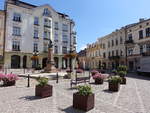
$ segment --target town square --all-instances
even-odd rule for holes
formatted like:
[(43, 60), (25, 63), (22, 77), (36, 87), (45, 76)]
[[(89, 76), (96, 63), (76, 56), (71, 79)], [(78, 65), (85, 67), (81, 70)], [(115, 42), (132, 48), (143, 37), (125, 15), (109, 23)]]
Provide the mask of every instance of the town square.
[(52, 1), (54, 0), (1, 0), (0, 3), (0, 113), (150, 113), (150, 46), (150, 15), (144, 11), (149, 9), (147, 0), (139, 1), (139, 2), (135, 0), (131, 1), (128, 0), (124, 1), (115, 0), (111, 1), (101, 1), (95, 0), (91, 1), (83, 0), (70, 1), (64, 0), (60, 1), (58, 0)]

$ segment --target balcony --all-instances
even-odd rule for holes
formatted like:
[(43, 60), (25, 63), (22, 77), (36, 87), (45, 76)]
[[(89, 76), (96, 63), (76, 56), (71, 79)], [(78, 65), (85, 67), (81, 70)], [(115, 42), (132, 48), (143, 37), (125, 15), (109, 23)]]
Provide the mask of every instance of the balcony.
[(116, 60), (120, 59), (120, 56), (109, 56), (109, 58), (108, 56), (109, 60)]
[(142, 55), (143, 56), (150, 56), (150, 51), (141, 53)]
[(20, 52), (21, 50), (16, 48), (12, 48), (12, 51)]
[(132, 40), (127, 40), (126, 39), (125, 44), (133, 44), (135, 42)]
[(13, 21), (16, 22), (22, 22), (21, 19), (15, 19), (14, 17)]
[(49, 38), (43, 38), (43, 40), (49, 40)]
[(32, 37), (35, 39), (39, 39), (39, 37)]
[(44, 25), (44, 27), (49, 28), (50, 28), (52, 27), (48, 25)]

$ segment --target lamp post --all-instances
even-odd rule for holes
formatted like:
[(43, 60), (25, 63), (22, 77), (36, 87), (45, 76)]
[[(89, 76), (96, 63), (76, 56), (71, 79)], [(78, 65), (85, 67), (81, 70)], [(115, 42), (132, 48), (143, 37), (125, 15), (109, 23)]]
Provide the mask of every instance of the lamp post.
[(38, 64), (38, 55), (39, 55), (38, 51), (34, 51), (33, 54), (33, 62), (34, 60), (33, 68), (37, 68)]

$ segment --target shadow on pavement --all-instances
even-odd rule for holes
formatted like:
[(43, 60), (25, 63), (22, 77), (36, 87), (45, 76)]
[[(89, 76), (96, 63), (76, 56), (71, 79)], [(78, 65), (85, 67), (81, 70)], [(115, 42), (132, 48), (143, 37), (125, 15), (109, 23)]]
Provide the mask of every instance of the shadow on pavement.
[(66, 113), (86, 113), (86, 112), (78, 110), (73, 108), (73, 106), (69, 106), (71, 107), (68, 107), (64, 109), (59, 108), (60, 110)]
[(110, 93), (115, 93), (117, 92), (109, 91), (108, 89), (104, 89), (103, 92)]
[(25, 97), (21, 97), (18, 99), (22, 99), (30, 101), (41, 99), (43, 99), (41, 97), (33, 96), (23, 96)]
[(150, 74), (149, 76), (147, 75), (139, 75), (136, 73), (129, 73), (127, 76), (127, 77), (132, 78), (144, 80), (150, 80)]

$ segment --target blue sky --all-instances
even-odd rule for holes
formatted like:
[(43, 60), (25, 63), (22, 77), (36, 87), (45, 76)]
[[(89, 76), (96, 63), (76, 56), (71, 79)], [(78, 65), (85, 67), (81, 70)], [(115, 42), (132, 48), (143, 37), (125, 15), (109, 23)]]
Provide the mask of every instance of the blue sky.
[[(77, 39), (77, 49), (78, 51), (82, 48), (88, 43), (90, 43), (95, 42), (97, 38), (106, 35), (110, 33), (116, 29), (118, 29), (123, 26), (132, 23), (137, 22), (139, 18), (150, 18), (150, 12), (149, 14), (150, 9), (149, 4), (150, 4), (150, 0), (22, 0), (22, 1), (31, 3), (36, 5), (49, 4), (56, 10), (60, 12), (68, 14), (76, 23)], [(3, 4), (4, 0), (0, 0), (0, 9), (3, 9)]]

